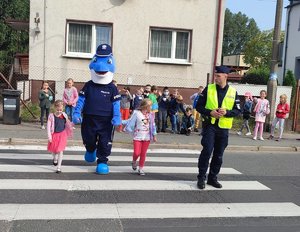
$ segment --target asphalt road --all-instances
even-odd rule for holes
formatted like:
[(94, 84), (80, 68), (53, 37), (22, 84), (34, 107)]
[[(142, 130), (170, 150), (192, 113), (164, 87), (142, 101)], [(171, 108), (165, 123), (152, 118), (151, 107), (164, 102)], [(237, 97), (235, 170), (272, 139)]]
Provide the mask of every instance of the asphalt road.
[(189, 231), (230, 232), (234, 231), (295, 232), (300, 232), (300, 155), (296, 152), (277, 153), (263, 152), (226, 152), (222, 172), (219, 176), (219, 180), (223, 182), (224, 189), (218, 190), (209, 187), (202, 191), (196, 189), (197, 151), (182, 153), (178, 150), (155, 153), (149, 153), (145, 169), (146, 176), (139, 176), (130, 169), (131, 152), (116, 150), (111, 157), (110, 165), (112, 172), (106, 176), (99, 176), (94, 173), (94, 164), (89, 164), (82, 162), (82, 152), (76, 151), (69, 151), (65, 153), (62, 169), (63, 173), (59, 175), (54, 173), (55, 169), (51, 165), (51, 156), (45, 151), (10, 150), (2, 149), (0, 153), (0, 224), (1, 232), (68, 231), (135, 231), (151, 232), (157, 231), (170, 232)]

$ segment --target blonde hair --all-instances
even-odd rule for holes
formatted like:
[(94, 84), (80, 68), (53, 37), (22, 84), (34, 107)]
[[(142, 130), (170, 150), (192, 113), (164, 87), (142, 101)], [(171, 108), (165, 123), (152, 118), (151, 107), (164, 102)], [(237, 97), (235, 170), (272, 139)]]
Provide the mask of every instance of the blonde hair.
[(74, 80), (71, 78), (69, 78), (68, 77), (67, 82), (69, 81), (73, 81), (71, 82), (74, 83)]
[(145, 109), (150, 105), (151, 106), (152, 105), (152, 101), (150, 99), (146, 98), (147, 99), (143, 99), (141, 102), (140, 106), (140, 110), (144, 110)]
[(284, 99), (284, 103), (288, 102), (287, 101), (287, 95), (285, 94), (281, 94), (283, 95), (279, 95), (281, 96), (279, 97)]
[(54, 102), (54, 106), (57, 107), (61, 105), (63, 105), (63, 101), (61, 100), (57, 100)]

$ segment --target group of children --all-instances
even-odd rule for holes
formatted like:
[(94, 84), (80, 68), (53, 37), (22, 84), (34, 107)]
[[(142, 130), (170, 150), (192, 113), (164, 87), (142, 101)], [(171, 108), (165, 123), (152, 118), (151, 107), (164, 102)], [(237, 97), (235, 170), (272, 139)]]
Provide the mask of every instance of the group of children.
[[(135, 94), (131, 94), (130, 87), (124, 87), (123, 89), (119, 90), (121, 95), (121, 110), (122, 120), (127, 120), (133, 112), (139, 108), (143, 99), (148, 99), (152, 102), (151, 111), (155, 117), (157, 132), (158, 133), (162, 132), (165, 133), (168, 126), (167, 121), (169, 117), (171, 124), (171, 133), (177, 133), (189, 135), (194, 128), (195, 121), (194, 120), (192, 109), (191, 107), (185, 107), (183, 103), (183, 97), (179, 94), (176, 88), (172, 94), (170, 94), (168, 87), (164, 87), (163, 91), (159, 91), (156, 85), (151, 86), (149, 84), (142, 88), (137, 89)], [(122, 132), (123, 126), (121, 125), (118, 129), (119, 132)], [(180, 110), (182, 113), (182, 118), (179, 117)]]
[[(243, 121), (242, 125), (240, 129), (236, 134), (241, 135), (244, 128), (248, 129), (247, 130), (246, 136), (251, 136), (251, 131), (249, 125), (249, 120), (253, 111), (255, 115), (255, 125), (253, 133), (253, 141), (258, 139), (264, 141), (263, 134), (263, 130), (266, 117), (270, 112), (270, 108), (269, 101), (266, 99), (267, 93), (265, 90), (260, 90), (260, 98), (253, 98), (251, 92), (246, 92), (244, 96), (245, 96), (245, 102), (243, 108)], [(276, 141), (280, 141), (282, 138), (284, 127), (284, 122), (286, 117), (290, 110), (289, 104), (287, 102), (287, 97), (285, 93), (280, 96), (280, 101), (276, 109), (276, 116), (273, 121), (271, 127), (271, 134), (268, 139), (274, 139), (275, 128), (279, 123), (279, 135)]]

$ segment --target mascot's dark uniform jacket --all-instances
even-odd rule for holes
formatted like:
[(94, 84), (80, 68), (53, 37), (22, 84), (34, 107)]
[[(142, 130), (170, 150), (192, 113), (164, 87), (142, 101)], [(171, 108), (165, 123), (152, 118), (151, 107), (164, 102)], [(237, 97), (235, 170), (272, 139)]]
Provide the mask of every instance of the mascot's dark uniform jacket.
[(97, 148), (97, 163), (107, 163), (108, 159), (106, 158), (110, 155), (112, 146), (112, 138), (113, 126), (111, 122), (113, 115), (113, 102), (120, 100), (120, 96), (117, 87), (112, 83), (107, 84), (109, 85), (96, 84), (91, 80), (85, 84), (79, 95), (85, 97), (85, 101), (83, 109), (83, 115), (82, 128), (81, 132), (84, 144), (88, 152), (92, 152)]

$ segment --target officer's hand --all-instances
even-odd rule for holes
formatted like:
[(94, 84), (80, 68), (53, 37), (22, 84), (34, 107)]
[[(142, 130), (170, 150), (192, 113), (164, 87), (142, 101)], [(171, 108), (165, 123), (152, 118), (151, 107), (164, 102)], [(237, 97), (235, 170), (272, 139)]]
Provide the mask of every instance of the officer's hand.
[(218, 119), (219, 118), (223, 115), (216, 110), (212, 110), (210, 113), (211, 116)]
[(72, 122), (75, 124), (81, 124), (82, 122), (82, 118), (80, 113), (78, 113), (74, 112), (72, 116)]
[(222, 108), (219, 108), (218, 112), (223, 116), (226, 115), (227, 112), (226, 109)]

